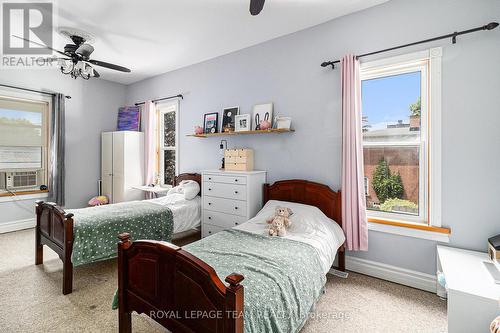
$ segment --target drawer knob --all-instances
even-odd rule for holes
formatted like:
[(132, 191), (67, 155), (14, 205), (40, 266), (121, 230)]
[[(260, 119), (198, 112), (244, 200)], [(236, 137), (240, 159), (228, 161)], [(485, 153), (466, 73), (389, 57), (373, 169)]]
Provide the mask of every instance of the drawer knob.
[(211, 216), (209, 216), (208, 219), (211, 220)]
[(238, 225), (238, 222), (235, 222), (235, 225)]
[(213, 178), (210, 177), (207, 179), (211, 180)]
[(213, 189), (210, 188), (207, 190), (211, 191)]
[(234, 191), (235, 194), (238, 194), (238, 191)]
[(237, 208), (239, 207), (235, 207), (235, 210), (239, 209)]
[(208, 204), (209, 205), (211, 205), (210, 201)]
[(213, 232), (209, 231), (207, 232), (210, 234)]
[(235, 182), (238, 182), (238, 179), (235, 179)]

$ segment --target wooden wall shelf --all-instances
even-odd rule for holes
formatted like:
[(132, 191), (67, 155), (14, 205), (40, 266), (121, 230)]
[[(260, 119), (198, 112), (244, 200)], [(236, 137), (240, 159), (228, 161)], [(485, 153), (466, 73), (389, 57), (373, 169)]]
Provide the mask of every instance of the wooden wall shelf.
[(204, 134), (190, 134), (186, 136), (204, 138), (209, 137), (230, 136), (235, 135), (256, 134), (280, 133), (294, 132), (296, 130), (290, 129), (271, 129), (267, 130), (252, 130), (248, 131), (232, 132), (212, 133)]

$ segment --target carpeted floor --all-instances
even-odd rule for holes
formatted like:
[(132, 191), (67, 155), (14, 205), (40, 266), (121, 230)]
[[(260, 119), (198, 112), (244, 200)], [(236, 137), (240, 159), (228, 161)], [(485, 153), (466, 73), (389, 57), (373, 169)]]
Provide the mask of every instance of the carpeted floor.
[[(17, 232), (0, 235), (0, 332), (117, 332), (117, 312), (111, 309), (111, 300), (117, 285), (116, 276), (116, 265), (114, 261), (107, 261), (75, 268), (73, 293), (64, 297), (61, 292), (62, 274), (62, 264), (55, 253), (46, 247), (44, 265), (34, 266), (34, 230), (25, 230)], [(325, 294), (321, 297), (312, 316), (308, 321), (301, 332), (305, 333), (332, 332), (447, 332), (446, 303), (433, 294), (358, 274), (350, 273), (348, 280), (329, 275)], [(133, 332), (165, 332), (165, 330), (144, 316), (133, 315)]]

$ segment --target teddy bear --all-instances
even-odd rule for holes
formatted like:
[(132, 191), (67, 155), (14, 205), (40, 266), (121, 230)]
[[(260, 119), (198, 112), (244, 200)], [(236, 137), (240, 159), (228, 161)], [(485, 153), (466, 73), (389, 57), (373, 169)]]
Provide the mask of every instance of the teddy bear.
[(266, 221), (270, 225), (268, 231), (270, 236), (278, 236), (282, 237), (286, 235), (286, 229), (290, 227), (291, 223), (289, 218), (292, 213), (291, 209), (285, 207), (277, 206), (275, 209), (275, 214)]

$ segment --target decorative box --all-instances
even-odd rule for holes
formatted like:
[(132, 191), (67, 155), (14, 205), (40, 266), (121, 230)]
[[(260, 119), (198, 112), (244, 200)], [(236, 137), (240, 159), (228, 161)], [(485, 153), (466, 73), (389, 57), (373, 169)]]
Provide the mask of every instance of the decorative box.
[(488, 253), (491, 260), (495, 261), (500, 260), (500, 235), (495, 236), (488, 239)]
[(224, 154), (225, 162), (225, 171), (252, 171), (254, 166), (253, 155), (253, 149), (242, 148), (240, 149), (226, 149)]

